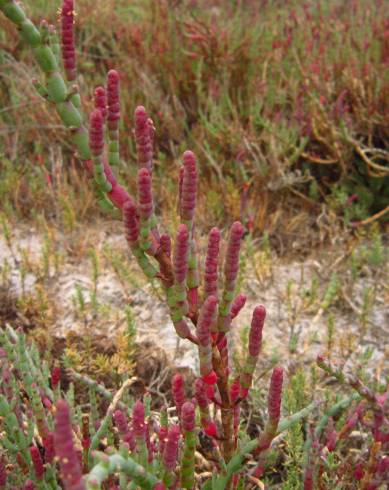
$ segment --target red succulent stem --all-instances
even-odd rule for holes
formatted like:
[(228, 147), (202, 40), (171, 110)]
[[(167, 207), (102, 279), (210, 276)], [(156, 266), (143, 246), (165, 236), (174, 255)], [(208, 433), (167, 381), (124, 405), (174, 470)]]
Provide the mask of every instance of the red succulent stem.
[(95, 89), (94, 94), (94, 105), (95, 109), (97, 109), (101, 111), (103, 118), (104, 121), (106, 121), (107, 115), (107, 107), (106, 92), (104, 87), (100, 86), (99, 86)]
[(113, 416), (114, 422), (119, 432), (121, 439), (124, 443), (128, 444), (130, 451), (134, 451), (136, 445), (133, 432), (130, 430), (128, 420), (126, 416), (122, 411), (118, 409), (115, 412)]
[(183, 377), (178, 373), (173, 376), (172, 381), (172, 394), (178, 417), (180, 418), (182, 405), (184, 404), (185, 400), (184, 384)]
[(253, 474), (255, 477), (260, 478), (264, 472), (267, 453), (272, 441), (277, 433), (278, 424), (280, 419), (280, 413), (283, 379), (283, 369), (280, 367), (275, 367), (273, 370), (270, 383), (268, 398), (268, 418), (263, 432), (260, 434), (257, 448), (254, 454), (259, 455), (256, 468), (254, 469)]
[(102, 156), (104, 147), (104, 121), (102, 113), (100, 109), (95, 109), (90, 116), (89, 144), (89, 146), (93, 156), (97, 157)]
[(57, 387), (60, 381), (61, 373), (61, 368), (58, 366), (54, 366), (51, 372), (51, 386), (54, 391)]
[(31, 446), (29, 450), (34, 469), (35, 475), (37, 479), (38, 480), (42, 480), (44, 475), (45, 471), (41, 455), (39, 449), (35, 446)]
[(207, 393), (207, 386), (201, 378), (198, 378), (195, 383), (195, 395), (200, 411), (201, 421), (201, 425), (207, 435), (213, 437), (217, 437), (217, 428), (215, 423), (211, 418), (208, 400)]
[(212, 385), (216, 383), (217, 377), (213, 369), (212, 358), (211, 326), (215, 316), (218, 302), (216, 296), (209, 296), (205, 301), (201, 309), (196, 328), (198, 343), (200, 366), (200, 372), (203, 379), (207, 384)]
[(43, 438), (42, 442), (44, 450), (44, 458), (46, 463), (52, 464), (54, 460), (55, 455), (54, 440), (54, 434), (50, 431), (45, 438)]
[(180, 224), (178, 228), (176, 237), (176, 241), (174, 250), (173, 265), (175, 283), (181, 285), (181, 284), (185, 286), (188, 267), (189, 243), (189, 232), (187, 226), (184, 224)]
[[(214, 227), (209, 233), (207, 250), (205, 262), (204, 283), (204, 299), (211, 295), (218, 298), (218, 263), (220, 247), (221, 234), (218, 228)], [(217, 332), (216, 319), (215, 317), (212, 327), (213, 332)]]
[(260, 305), (255, 308), (253, 312), (251, 326), (249, 336), (248, 354), (240, 377), (240, 382), (241, 390), (240, 397), (243, 398), (247, 397), (249, 391), (261, 348), (262, 342), (262, 334), (266, 313), (264, 306)]
[(134, 436), (137, 443), (141, 441), (145, 442), (146, 438), (146, 429), (145, 414), (145, 410), (144, 406), (142, 402), (138, 400), (134, 405), (132, 413), (132, 427)]
[(170, 471), (174, 470), (177, 462), (178, 452), (178, 444), (180, 436), (180, 426), (173, 424), (168, 430), (166, 443), (164, 448), (163, 457), (163, 461), (166, 468)]
[(107, 122), (109, 139), (108, 152), (108, 160), (110, 165), (115, 166), (120, 163), (119, 132), (120, 114), (120, 90), (119, 92), (120, 78), (118, 72), (115, 70), (109, 70), (107, 77)]
[(69, 407), (66, 401), (62, 400), (58, 400), (56, 406), (54, 440), (55, 453), (59, 460), (61, 475), (65, 490), (85, 490), (85, 486), (83, 482), (79, 458), (73, 443), (73, 434)]
[[(152, 192), (151, 175), (149, 171), (145, 168), (141, 168), (138, 172), (137, 187), (138, 185), (138, 211), (140, 219), (140, 244), (142, 249), (154, 256), (159, 245), (159, 234), (156, 226), (157, 222), (154, 213), (154, 208)], [(153, 235), (150, 234), (154, 231)]]
[(169, 235), (167, 234), (162, 234), (160, 238), (160, 246), (163, 251), (168, 258), (171, 258), (171, 239)]
[(142, 106), (138, 106), (135, 110), (135, 133), (138, 161), (138, 168), (145, 168), (151, 172), (153, 164), (153, 145), (154, 129), (151, 121), (148, 117), (145, 108)]
[(230, 387), (230, 397), (234, 412), (233, 421), (234, 431), (235, 445), (235, 449), (237, 448), (238, 436), (238, 432), (240, 420), (240, 407), (239, 403), (240, 387), (240, 382), (238, 377), (232, 383)]
[(233, 301), (231, 305), (230, 316), (231, 320), (232, 320), (237, 317), (241, 310), (244, 306), (246, 302), (247, 297), (243, 294), (239, 294)]
[(230, 312), (231, 304), (234, 298), (235, 291), (239, 268), (239, 255), (244, 229), (243, 225), (237, 221), (231, 226), (224, 267), (224, 289), (222, 298), (219, 309), (218, 324), (219, 332), (223, 332), (225, 333), (229, 331), (231, 320)]
[(190, 231), (192, 231), (197, 197), (197, 185), (198, 177), (196, 165), (196, 158), (193, 152), (187, 150), (183, 155), (183, 169), (182, 182), (180, 186), (180, 210), (181, 222), (187, 225)]
[(74, 31), (74, 4), (73, 0), (64, 0), (62, 5), (61, 16), (61, 32), (62, 56), (63, 64), (67, 80), (70, 82), (75, 81), (77, 77), (76, 61)]
[(125, 203), (123, 210), (124, 230), (126, 239), (130, 246), (137, 245), (138, 241), (139, 233), (140, 228), (139, 221), (137, 214), (137, 209), (134, 203), (130, 201)]
[(107, 123), (109, 131), (113, 133), (115, 138), (119, 129), (120, 113), (120, 99), (119, 88), (120, 78), (118, 72), (115, 70), (109, 70), (107, 77), (107, 104), (108, 108), (107, 115)]
[(174, 285), (167, 290), (168, 302), (170, 309), (170, 314), (175, 328), (178, 335), (183, 338), (189, 338), (191, 335), (190, 330), (183, 317), (187, 315), (189, 311), (186, 285), (187, 279), (190, 235), (186, 224), (180, 224), (177, 231), (173, 257), (173, 265)]
[(7, 478), (6, 461), (3, 455), (0, 455), (0, 489), (2, 490), (6, 488), (7, 482)]

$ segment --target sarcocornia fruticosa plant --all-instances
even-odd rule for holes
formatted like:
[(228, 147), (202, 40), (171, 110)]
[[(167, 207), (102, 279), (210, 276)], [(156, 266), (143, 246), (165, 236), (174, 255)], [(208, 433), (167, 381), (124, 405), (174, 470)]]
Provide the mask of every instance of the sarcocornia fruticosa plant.
[[(93, 184), (99, 204), (106, 211), (118, 209), (122, 216), (126, 240), (139, 266), (150, 281), (159, 281), (164, 291), (172, 322), (178, 337), (197, 345), (200, 371), (194, 387), (195, 398), (188, 400), (185, 396), (183, 378), (177, 374), (172, 380), (172, 394), (175, 405), (176, 420), (169, 420), (167, 411), (162, 411), (157, 420), (152, 418), (146, 404), (136, 401), (131, 408), (121, 401), (127, 383), (114, 396), (96, 383), (89, 386), (111, 401), (103, 420), (85, 421), (78, 410), (74, 411), (74, 401), (69, 394), (65, 400), (58, 384), (58, 372), (49, 373), (38, 365), (37, 356), (29, 354), (22, 334), (8, 329), (1, 335), (2, 380), (0, 410), (6, 434), (1, 443), (5, 451), (0, 460), (0, 488), (5, 488), (12, 471), (19, 474), (13, 481), (22, 488), (56, 489), (60, 483), (68, 490), (107, 488), (151, 489), (200, 488), (209, 489), (246, 488), (264, 474), (267, 454), (273, 440), (278, 434), (308, 415), (314, 406), (309, 406), (284, 420), (280, 420), (283, 379), (283, 368), (275, 367), (272, 372), (268, 392), (267, 420), (259, 436), (250, 441), (248, 435), (240, 433), (240, 405), (248, 397), (260, 351), (266, 314), (264, 306), (257, 306), (253, 311), (246, 358), (239, 371), (230, 366), (229, 335), (232, 322), (243, 308), (246, 298), (236, 292), (240, 251), (244, 230), (241, 223), (235, 221), (230, 228), (223, 267), (220, 269), (221, 233), (217, 228), (210, 229), (205, 259), (200, 261), (196, 244), (195, 216), (198, 182), (196, 156), (189, 150), (183, 154), (178, 186), (178, 207), (180, 222), (173, 237), (166, 233), (158, 222), (152, 191), (154, 126), (143, 105), (136, 108), (134, 117), (138, 172), (136, 197), (132, 197), (117, 180), (112, 169), (120, 162), (119, 133), (120, 111), (119, 72), (109, 70), (105, 86), (97, 86), (94, 91), (94, 109), (86, 121), (77, 84), (77, 69), (74, 40), (74, 0), (63, 0), (61, 14), (61, 43), (54, 28), (43, 21), (38, 28), (29, 20), (20, 4), (13, 0), (0, 0), (0, 10), (17, 26), (24, 41), (31, 46), (35, 58), (44, 74), (44, 81), (33, 81), (39, 93), (57, 112), (64, 125), (69, 129), (74, 147)], [(211, 474), (202, 479), (196, 474), (196, 449), (200, 430), (209, 437)], [(28, 403), (23, 405), (21, 396), (17, 393), (18, 383), (22, 383)], [(249, 454), (256, 465), (249, 469), (246, 464)], [(6, 459), (13, 465), (10, 473), (7, 469)], [(383, 462), (373, 475), (382, 473)]]

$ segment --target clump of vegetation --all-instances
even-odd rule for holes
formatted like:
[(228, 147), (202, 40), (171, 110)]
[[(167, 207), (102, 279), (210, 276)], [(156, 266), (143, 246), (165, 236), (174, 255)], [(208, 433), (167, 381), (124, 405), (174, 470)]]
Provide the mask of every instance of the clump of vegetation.
[[(178, 156), (185, 149), (183, 141), (199, 155), (201, 174), (210, 182), (201, 204), (205, 222), (228, 223), (230, 216), (272, 236), (304, 234), (310, 225), (303, 219), (289, 219), (305, 211), (319, 213), (324, 199), (353, 226), (373, 217), (383, 220), (388, 212), (388, 159), (386, 114), (387, 98), (387, 11), (386, 2), (359, 0), (347, 5), (340, 1), (295, 1), (276, 5), (272, 2), (231, 2), (227, 5), (218, 1), (134, 1), (130, 6), (123, 0), (103, 3), (84, 0), (75, 6), (83, 30), (75, 35), (83, 44), (78, 56), (83, 75), (77, 82), (85, 95), (83, 103), (90, 109), (94, 94), (86, 89), (104, 76), (113, 65), (123, 67), (120, 76), (126, 87), (122, 95), (123, 121), (129, 128), (136, 101), (142, 100), (152, 113), (158, 126), (156, 138), (155, 171), (164, 184), (157, 190), (158, 202), (171, 203)], [(21, 216), (31, 215), (31, 203), (51, 217), (69, 213), (66, 197), (75, 187), (84, 197), (71, 203), (79, 217), (94, 210), (88, 187), (69, 152), (70, 140), (57, 120), (31, 89), (30, 81), (37, 73), (12, 27), (4, 20), (1, 55), (5, 106), (0, 114), (5, 134), (2, 188)], [(122, 164), (135, 159), (136, 147), (131, 139), (122, 137), (119, 175), (127, 181), (133, 181), (133, 168)], [(32, 17), (39, 20), (42, 15), (53, 18), (58, 5), (40, 1), (28, 4)], [(14, 137), (14, 127), (23, 132), (23, 138)], [(63, 152), (54, 142), (63, 142)], [(23, 98), (16, 86), (23, 86)], [(61, 202), (54, 207), (58, 194)]]
[[(171, 388), (175, 411), (165, 407), (156, 413), (151, 412), (149, 395), (134, 402), (126, 392), (134, 380), (125, 374), (122, 385), (115, 394), (101, 384), (65, 366), (74, 378), (88, 387), (88, 404), (77, 400), (72, 383), (67, 390), (61, 388), (59, 367), (50, 368), (41, 359), (35, 346), (27, 346), (24, 335), (8, 327), (0, 333), (1, 377), (0, 411), (3, 427), (0, 466), (0, 488), (57, 489), (79, 490), (104, 488), (195, 489), (249, 488), (262, 483), (260, 479), (278, 480), (267, 474), (269, 463), (282, 453), (276, 443), (293, 427), (295, 440), (290, 474), (281, 475), (288, 486), (303, 482), (304, 488), (349, 488), (357, 479), (362, 489), (375, 489), (385, 484), (389, 472), (388, 445), (389, 393), (385, 385), (377, 383), (370, 387), (358, 377), (346, 374), (319, 356), (318, 364), (328, 376), (357, 392), (339, 400), (327, 394), (324, 413), (320, 412), (315, 388), (310, 397), (297, 394), (305, 382), (295, 383), (289, 396), (289, 416), (281, 418), (281, 406), (284, 382), (284, 368), (273, 366), (267, 391), (266, 414), (259, 434), (252, 434), (244, 422), (242, 409), (248, 401), (261, 348), (266, 311), (260, 304), (253, 311), (245, 356), (236, 356), (232, 367), (230, 333), (233, 322), (245, 305), (246, 297), (238, 291), (240, 250), (245, 228), (238, 220), (230, 228), (222, 269), (220, 263), (222, 233), (215, 227), (211, 229), (202, 269), (196, 242), (195, 212), (197, 201), (198, 166), (192, 151), (184, 152), (178, 180), (178, 225), (173, 233), (163, 232), (156, 216), (152, 182), (154, 162), (153, 156), (155, 127), (142, 105), (135, 109), (135, 134), (138, 169), (136, 175), (136, 199), (120, 184), (112, 169), (120, 163), (119, 130), (120, 112), (119, 72), (112, 69), (108, 72), (106, 85), (95, 88), (93, 109), (86, 126), (78, 85), (74, 38), (74, 0), (64, 0), (61, 12), (61, 44), (54, 28), (43, 21), (37, 29), (15, 0), (0, 0), (0, 10), (17, 26), (24, 41), (29, 44), (46, 80), (34, 83), (37, 91), (57, 112), (62, 122), (70, 131), (72, 142), (92, 184), (98, 202), (103, 210), (122, 216), (125, 236), (134, 258), (148, 280), (160, 284), (177, 336), (197, 346), (200, 376), (195, 380), (193, 400), (186, 397), (183, 377), (178, 374), (173, 377)], [(320, 307), (325, 311), (336, 293), (337, 283), (335, 275)], [(350, 432), (357, 426), (365, 434), (356, 454)], [(92, 254), (94, 277), (93, 304), (97, 309), (98, 262)], [(201, 463), (195, 450), (205, 440), (207, 451), (202, 444)], [(98, 404), (97, 395), (109, 402), (108, 409)], [(306, 433), (302, 433), (302, 423), (309, 420)], [(42, 265), (47, 274), (49, 267), (46, 259)], [(344, 459), (336, 450), (348, 454)], [(84, 308), (81, 294), (78, 302)], [(303, 460), (303, 469), (297, 466)]]

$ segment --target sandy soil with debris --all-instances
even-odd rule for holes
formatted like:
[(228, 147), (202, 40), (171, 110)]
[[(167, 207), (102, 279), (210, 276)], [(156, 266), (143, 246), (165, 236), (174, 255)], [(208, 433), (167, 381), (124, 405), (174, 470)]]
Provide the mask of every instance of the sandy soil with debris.
[[(52, 302), (55, 312), (50, 328), (54, 336), (65, 336), (72, 331), (79, 333), (92, 328), (96, 334), (103, 334), (110, 338), (125, 327), (124, 306), (130, 305), (136, 320), (137, 335), (141, 339), (151, 339), (166, 350), (178, 365), (196, 368), (196, 353), (194, 347), (183, 341), (178, 345), (176, 336), (166, 308), (154, 288), (143, 280), (134, 261), (129, 256), (123, 236), (119, 233), (104, 231), (104, 227), (92, 227), (83, 237), (82, 246), (87, 247), (93, 246), (99, 255), (103, 256), (103, 246), (127, 255), (133, 281), (123, 286), (113, 268), (105, 258), (101, 258), (101, 272), (97, 285), (97, 299), (103, 313), (96, 314), (90, 307), (90, 292), (93, 288), (91, 262), (87, 255), (76, 257), (67, 251), (72, 248), (72, 238), (55, 232), (50, 246), (65, 257), (56, 272), (52, 263), (44, 279), (39, 278), (39, 271), (43, 260), (44, 236), (33, 228), (21, 226), (12, 231), (11, 250), (4, 237), (0, 237), (0, 263), (3, 284), (15, 297), (32, 293), (40, 283)], [(297, 359), (309, 362), (325, 349), (328, 335), (328, 313), (332, 315), (335, 323), (334, 340), (334, 350), (347, 351), (350, 362), (355, 362), (366, 347), (375, 348), (369, 363), (376, 368), (388, 369), (389, 350), (387, 346), (389, 337), (389, 302), (387, 285), (377, 283), (377, 278), (367, 270), (356, 282), (351, 297), (347, 293), (347, 277), (338, 299), (328, 311), (321, 313), (318, 303), (312, 307), (305, 307), (303, 290), (309, 288), (314, 274), (319, 278), (318, 296), (322, 295), (331, 273), (345, 260), (346, 250), (325, 251), (316, 257), (298, 261), (273, 258), (263, 280), (250, 271), (242, 286), (242, 292), (247, 294), (247, 304), (234, 324), (231, 342), (236, 342), (242, 327), (250, 324), (250, 313), (256, 304), (261, 303), (267, 307), (266, 331), (264, 338), (264, 354), (267, 358), (276, 357), (289, 364)], [(364, 290), (374, 287), (374, 302), (370, 307), (364, 335), (360, 336)], [(86, 314), (80, 315), (75, 300), (77, 287), (82, 290), (86, 304)], [(23, 256), (28, 258), (28, 268), (22, 283), (21, 265)], [(291, 334), (298, 337), (294, 353), (289, 347)], [(385, 273), (389, 272), (386, 264), (386, 271), (381, 271), (381, 277), (385, 278)], [(251, 269), (249, 258), (247, 270)]]

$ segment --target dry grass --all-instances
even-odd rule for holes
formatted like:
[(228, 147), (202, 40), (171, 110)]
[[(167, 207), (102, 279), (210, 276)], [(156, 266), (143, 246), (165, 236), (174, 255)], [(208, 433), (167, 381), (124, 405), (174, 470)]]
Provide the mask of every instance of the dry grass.
[[(156, 157), (156, 175), (160, 182), (159, 202), (172, 209), (178, 158), (187, 147), (193, 149), (199, 157), (204, 188), (204, 222), (224, 222), (225, 217), (240, 218), (260, 231), (267, 230), (272, 237), (285, 235), (288, 247), (295, 236), (316, 225), (315, 218), (322, 212), (321, 203), (329, 197), (330, 207), (348, 222), (367, 218), (388, 207), (388, 164), (386, 115), (388, 106), (387, 69), (389, 50), (387, 43), (387, 8), (385, 2), (360, 0), (349, 3), (291, 1), (275, 6), (273, 2), (168, 2), (105, 2), (84, 0), (77, 5), (77, 30), (80, 83), (88, 113), (94, 86), (103, 83), (107, 70), (115, 66), (121, 73), (123, 114), (121, 144), (123, 162), (119, 174), (131, 189), (134, 172), (135, 150), (132, 135), (132, 112), (139, 103), (147, 107), (157, 126)], [(28, 52), (17, 40), (17, 32), (1, 17), (2, 32), (0, 58), (4, 106), (0, 113), (3, 137), (3, 168), (10, 177), (2, 186), (8, 202), (24, 216), (32, 209), (53, 209), (47, 181), (69, 180), (80, 186), (71, 199), (79, 217), (94, 209), (80, 174), (75, 168), (66, 134), (52, 111), (34, 92), (30, 82), (37, 71)], [(25, 2), (35, 22), (44, 17), (55, 23), (55, 4)], [(78, 209), (78, 193), (82, 194), (83, 209)], [(68, 195), (70, 187), (65, 187), (64, 195)]]

